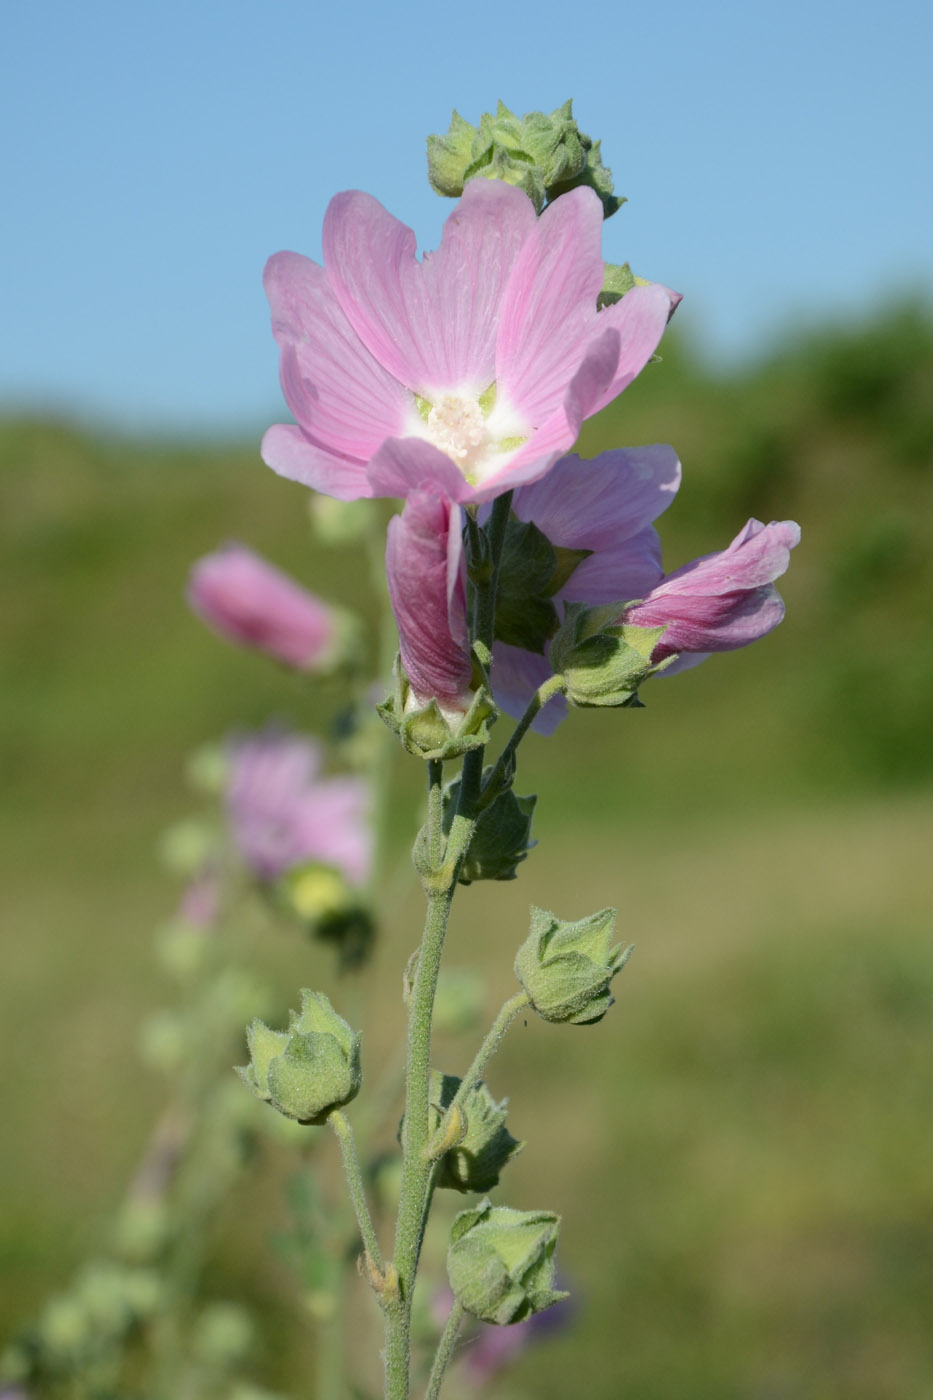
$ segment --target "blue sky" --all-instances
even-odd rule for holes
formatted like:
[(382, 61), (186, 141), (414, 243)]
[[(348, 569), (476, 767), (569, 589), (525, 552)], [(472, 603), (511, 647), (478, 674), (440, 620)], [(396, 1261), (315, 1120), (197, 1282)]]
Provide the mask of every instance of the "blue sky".
[(2, 163), (5, 213), (0, 230), (0, 405), (46, 407), (140, 431), (250, 433), (283, 415), (260, 275), (267, 254), (286, 246), (318, 257), (322, 215), (332, 192), (365, 188), (416, 229), (421, 246), (433, 247), (449, 204), (431, 193), (424, 175), (424, 137), (446, 127), (453, 107), (473, 121), (500, 97), (516, 110), (551, 109), (572, 95), (582, 129), (602, 138), (604, 155), (629, 203), (605, 228), (605, 256), (685, 292), (678, 318), (696, 344), (717, 361), (755, 357), (785, 328), (859, 312), (890, 297), (933, 288), (930, 55), (933, 50), (933, 7), (925, 3), (663, 3), (507, 3), (469, 7), (438, 3), (323, 5), (295, 0), (90, 0), (79, 6), (35, 0), (6, 15)]

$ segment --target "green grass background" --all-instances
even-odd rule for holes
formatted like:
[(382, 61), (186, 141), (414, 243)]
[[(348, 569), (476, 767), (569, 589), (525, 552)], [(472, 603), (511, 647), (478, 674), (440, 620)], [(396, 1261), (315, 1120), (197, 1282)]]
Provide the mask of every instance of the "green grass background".
[[(622, 936), (638, 944), (607, 1020), (591, 1030), (518, 1023), (491, 1072), (494, 1092), (511, 1096), (513, 1131), (529, 1143), (504, 1187), (508, 1202), (563, 1212), (561, 1259), (581, 1303), (573, 1329), (523, 1360), (502, 1390), (542, 1400), (579, 1394), (598, 1400), (917, 1400), (933, 1393), (933, 1131), (930, 1110), (933, 846), (933, 321), (906, 307), (860, 325), (815, 332), (743, 370), (713, 376), (690, 345), (676, 339), (620, 401), (585, 430), (582, 451), (635, 442), (672, 441), (684, 459), (685, 486), (661, 526), (669, 568), (727, 543), (749, 515), (799, 519), (804, 536), (783, 586), (789, 616), (769, 640), (647, 689), (643, 712), (575, 712), (554, 739), (527, 741), (518, 789), (538, 791), (537, 846), (511, 885), (469, 887), (456, 899), (449, 960), (487, 969), (490, 1012), (512, 988), (511, 961), (532, 901), (573, 918), (609, 902), (619, 907)], [(316, 589), (373, 617), (361, 560), (311, 544), (305, 492), (265, 470), (254, 445), (127, 442), (61, 421), (11, 420), (0, 425), (0, 531), (4, 574), (0, 690), (3, 1134), (0, 1155), (0, 1343), (25, 1323), (99, 1241), (164, 1093), (134, 1055), (138, 1022), (168, 997), (152, 966), (151, 932), (176, 898), (154, 855), (160, 832), (191, 805), (181, 776), (188, 751), (225, 731), (279, 716), (310, 728), (327, 725), (335, 697), (303, 691), (274, 668), (207, 635), (181, 601), (189, 562), (227, 537), (244, 538)], [(232, 1198), (218, 1226), (205, 1292), (255, 1304), (267, 1333), (255, 1374), (297, 1395), (311, 1395), (301, 1302), (267, 1240), (284, 1219), (279, 1163)], [(368, 994), (374, 1051), (400, 1030), (399, 970), (417, 938), (418, 900), (413, 890), (382, 937)], [(283, 1007), (308, 978), (332, 976), (320, 954), (284, 937), (268, 953)], [(400, 846), (411, 838), (421, 773), (401, 762), (393, 834)], [(452, 1071), (471, 1054), (466, 1041), (450, 1048)]]

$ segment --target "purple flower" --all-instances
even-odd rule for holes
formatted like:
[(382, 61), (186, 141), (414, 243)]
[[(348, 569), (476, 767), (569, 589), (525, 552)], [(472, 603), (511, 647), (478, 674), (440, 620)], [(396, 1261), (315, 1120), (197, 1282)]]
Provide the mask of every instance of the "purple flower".
[(191, 571), (188, 588), (189, 605), (211, 628), (232, 641), (259, 649), (294, 669), (309, 671), (325, 669), (333, 662), (338, 648), (339, 625), (334, 610), (243, 545), (232, 543), (199, 560)]
[(461, 509), (448, 501), (417, 492), (408, 499), (401, 515), (395, 516), (388, 525), (386, 560), (388, 589), (399, 632), (402, 663), (414, 697), (420, 706), (435, 698), (443, 714), (462, 716), (471, 706), (472, 663), (468, 630), (465, 563), (463, 559)]
[[(663, 576), (659, 538), (651, 523), (669, 506), (679, 487), (682, 469), (671, 446), (654, 445), (606, 452), (589, 461), (573, 455), (562, 458), (542, 480), (516, 490), (512, 509), (520, 520), (534, 523), (555, 546), (593, 551), (573, 572), (566, 585), (553, 598), (559, 609), (563, 600), (596, 605), (645, 596)], [(553, 672), (547, 657), (497, 641), (493, 651), (492, 685), (496, 701), (507, 713), (519, 718), (535, 691)], [(566, 714), (566, 700), (558, 695), (545, 706), (533, 725), (542, 733), (552, 733)]]
[(294, 252), (271, 257), (264, 275), (274, 334), (281, 348), (280, 382), (297, 424), (272, 426), (263, 438), (263, 459), (280, 474), (342, 499), (386, 495), (405, 497), (421, 488), (458, 502), (489, 500), (516, 485), (539, 478), (576, 439), (582, 421), (619, 395), (649, 360), (680, 297), (659, 284), (633, 287), (618, 303), (596, 310), (605, 272), (601, 254), (602, 203), (592, 189), (578, 188), (557, 199), (538, 219), (527, 195), (502, 181), (473, 180), (446, 221), (439, 251), (417, 260), (415, 235), (370, 196), (354, 190), (334, 197), (324, 218), (322, 267)]
[(645, 627), (667, 625), (667, 629), (651, 656), (654, 663), (677, 654), (688, 664), (694, 664), (713, 652), (736, 649), (762, 638), (779, 624), (784, 615), (784, 603), (772, 583), (788, 569), (790, 551), (800, 542), (800, 527), (793, 521), (764, 523), (752, 518), (726, 549), (697, 559), (670, 574), (639, 601), (623, 611), (622, 621)]
[(260, 880), (273, 881), (290, 869), (309, 861), (336, 867), (352, 885), (363, 884), (370, 870), (372, 838), (368, 823), (369, 792), (364, 780), (349, 776), (321, 778), (322, 754), (320, 747), (307, 737), (269, 729), (252, 736), (236, 739), (228, 747), (230, 766), (226, 795), (227, 815), (233, 838), (244, 861)]

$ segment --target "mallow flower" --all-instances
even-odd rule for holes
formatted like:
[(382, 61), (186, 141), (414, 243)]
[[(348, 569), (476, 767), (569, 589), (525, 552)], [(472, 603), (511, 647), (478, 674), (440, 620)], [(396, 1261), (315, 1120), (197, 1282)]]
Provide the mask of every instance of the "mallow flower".
[(458, 722), (472, 705), (472, 664), (467, 619), (466, 569), (463, 551), (461, 509), (445, 499), (418, 492), (409, 497), (401, 514), (391, 518), (387, 533), (386, 565), (389, 594), (399, 633), (401, 659), (413, 701), (421, 707), (434, 699), (447, 718)]
[(313, 862), (336, 868), (352, 887), (365, 883), (372, 859), (372, 837), (368, 819), (369, 791), (364, 780), (351, 776), (322, 777), (323, 756), (319, 745), (308, 737), (270, 728), (255, 734), (235, 738), (228, 746), (229, 768), (226, 791), (226, 811), (232, 835), (242, 859), (260, 881), (271, 882), (300, 865)]
[(542, 476), (575, 441), (582, 421), (610, 402), (634, 379), (652, 355), (679, 297), (660, 284), (636, 285), (614, 304), (597, 309), (605, 273), (601, 252), (602, 203), (594, 190), (581, 186), (556, 199), (538, 219), (529, 196), (503, 181), (471, 180), (444, 227), (439, 250), (417, 259), (415, 234), (364, 192), (339, 193), (328, 206), (323, 227), (323, 267), (293, 251), (274, 254), (263, 275), (276, 339), (281, 349), (280, 378), (295, 424), (272, 426), (263, 437), (262, 458), (277, 472), (342, 500), (429, 491), (457, 503), (481, 502)]
[(189, 577), (187, 595), (192, 610), (215, 631), (233, 642), (260, 650), (288, 666), (301, 671), (327, 671), (339, 657), (344, 624), (332, 608), (243, 545), (231, 543), (195, 562)]
[[(660, 541), (651, 523), (671, 502), (680, 482), (680, 469), (672, 448), (658, 446), (607, 452), (589, 462), (570, 457), (559, 462), (544, 480), (516, 491), (512, 509), (521, 520), (533, 521), (555, 546), (591, 550), (553, 600), (595, 606), (619, 603), (618, 624), (667, 628), (649, 656), (652, 666), (673, 657), (665, 675), (698, 663), (714, 652), (735, 649), (765, 636), (782, 620), (785, 606), (773, 584), (788, 568), (790, 550), (799, 542), (800, 530), (794, 522), (749, 522), (724, 551), (699, 558), (665, 577), (661, 566)], [(549, 656), (496, 642), (491, 682), (498, 705), (518, 718), (538, 687), (553, 674)], [(566, 701), (558, 695), (548, 702), (534, 723), (544, 733), (553, 732), (566, 712)]]

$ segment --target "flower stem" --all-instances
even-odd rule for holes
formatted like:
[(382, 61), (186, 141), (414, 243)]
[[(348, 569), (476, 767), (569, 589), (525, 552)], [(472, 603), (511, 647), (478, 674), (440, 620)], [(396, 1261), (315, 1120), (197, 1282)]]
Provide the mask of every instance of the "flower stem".
[(531, 999), (523, 989), (504, 1003), (465, 1075), (455, 1096), (445, 1113), (432, 1138), (432, 1146), (443, 1141), (450, 1123), (457, 1112), (462, 1110), (465, 1100), (475, 1085), (481, 1081), (487, 1065), (498, 1049), (511, 1023), (522, 1010), (531, 1004)]
[(439, 1342), (425, 1394), (425, 1400), (437, 1400), (450, 1361), (452, 1357), (465, 1311), (462, 1304), (455, 1299)]
[(535, 693), (513, 731), (489, 776), (483, 786), (484, 790), (494, 790), (494, 785), (500, 781), (510, 765), (520, 743), (539, 712), (554, 696), (565, 691), (566, 683), (562, 675), (554, 675), (542, 684)]
[(331, 1113), (328, 1120), (333, 1128), (340, 1144), (348, 1186), (361, 1237), (367, 1253), (380, 1273), (384, 1267), (381, 1252), (366, 1198), (360, 1165), (351, 1124), (342, 1111), (338, 1109)]

